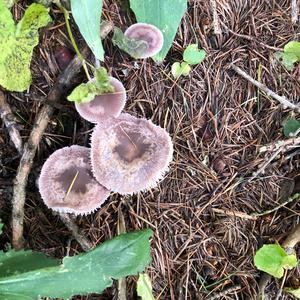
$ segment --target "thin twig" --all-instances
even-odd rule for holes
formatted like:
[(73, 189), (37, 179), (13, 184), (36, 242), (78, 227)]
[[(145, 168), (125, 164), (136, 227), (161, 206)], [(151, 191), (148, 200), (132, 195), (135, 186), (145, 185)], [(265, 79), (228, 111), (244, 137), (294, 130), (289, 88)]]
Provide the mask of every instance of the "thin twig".
[(270, 209), (260, 213), (252, 213), (251, 216), (256, 218), (259, 217), (267, 215), (275, 211), (276, 211), (282, 207), (283, 207), (292, 202), (296, 202), (300, 198), (298, 193), (297, 193), (292, 196), (288, 198), (289, 199), (274, 208)]
[(299, 11), (299, 7), (300, 5), (299, 0), (291, 0), (291, 20), (293, 24), (297, 24), (298, 20)]
[(90, 250), (94, 247), (92, 243), (83, 235), (81, 234), (79, 229), (76, 223), (75, 224), (75, 219), (70, 214), (66, 214), (60, 213), (59, 216), (62, 221), (65, 225), (71, 232), (73, 236), (80, 245), (85, 252), (89, 251)]
[(0, 116), (3, 121), (3, 122), (6, 127), (11, 140), (17, 150), (20, 154), (22, 154), (23, 146), (22, 140), (18, 129), (17, 128), (17, 124), (16, 119), (13, 113), (12, 112), (10, 107), (5, 98), (5, 94), (0, 89)]
[(276, 150), (280, 148), (289, 148), (294, 147), (298, 145), (300, 145), (300, 137), (293, 137), (291, 138), (277, 141), (261, 147), (259, 150), (259, 153), (262, 153), (268, 151), (272, 151)]
[[(23, 154), (18, 169), (14, 184), (12, 203), (12, 244), (15, 249), (19, 249), (23, 248), (23, 231), (24, 211), (24, 207), (26, 195), (25, 190), (27, 184), (28, 176), (31, 170), (36, 151), (45, 130), (54, 111), (54, 107), (50, 104), (54, 104), (60, 100), (66, 91), (70, 89), (72, 85), (71, 81), (80, 71), (82, 65), (77, 55), (59, 77), (47, 96), (46, 103), (41, 109), (37, 116), (31, 133), (27, 142), (24, 146)], [(106, 27), (112, 28), (112, 24), (108, 23), (106, 25), (102, 25), (101, 30), (106, 34), (109, 32)], [(87, 54), (89, 50), (88, 50), (87, 46), (82, 52)], [(106, 36), (102, 35), (100, 36), (103, 38)]]
[(210, 300), (221, 299), (219, 298), (224, 297), (229, 294), (241, 289), (241, 285), (237, 284), (238, 285), (235, 285), (231, 287), (229, 287), (220, 292), (216, 293), (211, 296), (206, 298), (206, 300)]
[(247, 214), (247, 213), (236, 211), (226, 210), (224, 209), (212, 208), (212, 211), (232, 217), (237, 217), (245, 219), (256, 220), (257, 218), (256, 216)]
[(263, 84), (254, 79), (241, 69), (235, 65), (234, 64), (230, 64), (231, 68), (233, 69), (241, 76), (257, 87), (263, 91), (268, 95), (266, 96), (270, 96), (277, 100), (283, 107), (284, 109), (288, 108), (293, 109), (298, 111), (300, 110), (300, 106), (292, 103), (293, 102), (285, 97), (284, 97), (277, 94), (271, 90)]
[(219, 19), (218, 15), (217, 8), (216, 0), (210, 0), (211, 6), (213, 13), (213, 20), (214, 32), (217, 36), (217, 34), (222, 34), (222, 32), (220, 26)]

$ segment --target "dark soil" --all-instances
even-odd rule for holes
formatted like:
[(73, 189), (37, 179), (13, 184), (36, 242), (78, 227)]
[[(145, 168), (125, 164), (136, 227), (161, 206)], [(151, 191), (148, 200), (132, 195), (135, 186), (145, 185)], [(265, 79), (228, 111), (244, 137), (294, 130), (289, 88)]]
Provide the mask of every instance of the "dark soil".
[[(260, 147), (284, 138), (282, 131), (282, 120), (294, 114), (289, 110), (283, 110), (273, 98), (267, 96), (233, 71), (228, 64), (233, 62), (254, 78), (258, 79), (258, 71), (261, 67), (261, 81), (278, 94), (283, 95), (297, 103), (300, 95), (300, 70), (299, 66), (292, 72), (287, 71), (273, 58), (277, 48), (282, 48), (289, 40), (299, 40), (300, 25), (292, 25), (290, 0), (218, 0), (218, 15), (221, 23), (222, 35), (214, 35), (210, 0), (190, 0), (188, 11), (182, 22), (171, 50), (163, 64), (156, 64), (151, 59), (135, 60), (113, 46), (110, 35), (104, 42), (106, 54), (104, 65), (111, 75), (122, 81), (128, 92), (128, 100), (125, 111), (139, 117), (144, 117), (163, 127), (171, 134), (175, 149), (174, 158), (168, 174), (158, 187), (131, 197), (111, 196), (102, 208), (90, 215), (77, 218), (77, 223), (85, 236), (96, 245), (116, 235), (117, 214), (118, 208), (122, 208), (128, 231), (149, 227), (155, 232), (151, 245), (153, 261), (147, 271), (151, 277), (156, 299), (208, 299), (212, 295), (233, 287), (232, 291), (215, 299), (256, 299), (259, 291), (258, 284), (261, 274), (253, 265), (253, 254), (264, 243), (282, 241), (290, 229), (299, 222), (299, 204), (295, 201), (272, 213), (256, 219), (247, 218), (251, 213), (264, 211), (277, 206), (293, 192), (289, 187), (296, 181), (299, 186), (299, 154), (289, 158), (282, 155), (265, 169), (265, 173), (248, 183), (247, 178), (251, 177), (269, 157), (269, 153), (259, 153)], [(36, 183), (41, 167), (46, 158), (57, 149), (74, 144), (89, 146), (92, 125), (79, 117), (72, 103), (63, 98), (40, 143), (28, 183), (25, 213), (25, 231), (26, 247), (60, 258), (83, 251), (60, 220), (47, 209), (40, 198)], [(35, 49), (32, 65), (33, 84), (28, 93), (6, 93), (7, 99), (20, 124), (20, 130), (24, 143), (28, 138), (36, 115), (43, 104), (45, 97), (60, 72), (56, 53), (59, 46), (71, 47), (67, 37), (62, 14), (55, 8), (51, 10), (54, 23), (41, 31), (40, 45)], [(5, 127), (1, 124), (0, 137), (0, 215), (6, 225), (4, 233), (0, 239), (1, 245), (7, 246), (11, 239), (11, 201), (13, 182), (20, 158), (10, 141)], [(204, 62), (194, 67), (189, 76), (173, 80), (170, 73), (172, 63), (181, 59), (183, 51), (191, 43), (198, 43), (208, 54)], [(103, 18), (124, 29), (136, 21), (124, 1), (104, 1)], [(99, 296), (78, 297), (75, 299), (116, 299), (116, 285)], [(288, 273), (285, 286), (297, 286), (300, 271), (296, 268)], [(272, 300), (276, 297), (281, 281), (273, 279), (266, 291)], [(135, 299), (135, 278), (129, 278), (128, 299)], [(15, 18), (20, 19), (27, 1), (22, 1), (14, 9)], [(81, 49), (83, 42), (74, 25), (74, 31)], [(82, 78), (78, 78), (78, 82), (85, 80), (83, 71)], [(238, 216), (231, 216), (229, 212), (235, 212)], [(285, 294), (282, 299), (290, 298)]]

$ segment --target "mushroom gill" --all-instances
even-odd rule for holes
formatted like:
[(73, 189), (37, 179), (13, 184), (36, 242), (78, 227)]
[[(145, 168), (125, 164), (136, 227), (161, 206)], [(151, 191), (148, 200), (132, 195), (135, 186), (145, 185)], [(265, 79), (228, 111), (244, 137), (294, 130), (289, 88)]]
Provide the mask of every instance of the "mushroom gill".
[(83, 147), (74, 145), (74, 146), (62, 148), (56, 151), (47, 159), (42, 168), (38, 183), (41, 196), (46, 205), (55, 211), (72, 213), (77, 214), (86, 214), (91, 212), (100, 207), (109, 195), (109, 191), (98, 183), (93, 177), (90, 165), (90, 149)]
[(151, 188), (157, 184), (167, 170), (169, 164), (172, 159), (173, 148), (170, 136), (163, 128), (155, 125), (150, 121), (145, 119), (139, 118), (123, 113), (118, 119), (112, 118), (103, 123), (99, 123), (94, 129), (91, 140), (91, 159), (94, 176), (102, 185), (111, 190), (123, 194), (130, 194)]

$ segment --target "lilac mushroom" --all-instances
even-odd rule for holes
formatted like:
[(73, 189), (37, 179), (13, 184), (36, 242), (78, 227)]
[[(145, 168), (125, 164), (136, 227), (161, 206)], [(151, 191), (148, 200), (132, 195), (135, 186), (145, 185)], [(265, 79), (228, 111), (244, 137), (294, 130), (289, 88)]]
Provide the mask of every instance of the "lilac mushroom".
[(78, 214), (87, 214), (100, 207), (109, 195), (109, 191), (97, 182), (93, 177), (90, 164), (90, 149), (85, 147), (73, 145), (73, 146), (60, 149), (56, 151), (47, 159), (42, 168), (38, 183), (41, 196), (46, 205), (54, 211)]
[(112, 118), (102, 123), (96, 125), (92, 134), (91, 143), (91, 159), (93, 172), (95, 177), (102, 185), (111, 190), (124, 195), (131, 194), (154, 187), (163, 176), (168, 169), (168, 166), (172, 159), (173, 147), (171, 139), (168, 133), (162, 128), (153, 124), (150, 120), (135, 117), (122, 112), (118, 119)]
[(118, 117), (123, 109), (126, 103), (126, 91), (122, 83), (117, 79), (113, 77), (109, 77), (110, 79), (110, 83), (114, 88), (114, 92), (110, 93), (103, 94), (95, 97), (95, 99), (87, 103), (75, 103), (76, 109), (81, 116), (82, 117), (90, 122), (95, 123), (103, 121), (110, 117)]
[(125, 37), (132, 39), (145, 41), (147, 43), (148, 47), (146, 50), (139, 58), (147, 58), (152, 56), (158, 53), (162, 49), (164, 41), (164, 38), (162, 32), (156, 27), (152, 25), (144, 23), (138, 23), (131, 25), (124, 33)]

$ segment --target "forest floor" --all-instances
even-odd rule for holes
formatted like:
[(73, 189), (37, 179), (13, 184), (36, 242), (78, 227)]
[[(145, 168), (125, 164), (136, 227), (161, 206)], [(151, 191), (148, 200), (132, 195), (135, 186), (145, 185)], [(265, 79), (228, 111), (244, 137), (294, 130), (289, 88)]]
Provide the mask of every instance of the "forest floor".
[[(95, 245), (115, 236), (119, 207), (124, 214), (127, 231), (149, 227), (155, 232), (152, 241), (152, 262), (147, 271), (151, 278), (156, 299), (207, 299), (214, 294), (217, 299), (257, 299), (261, 274), (253, 265), (254, 252), (264, 243), (282, 241), (295, 224), (299, 224), (299, 202), (293, 202), (261, 217), (254, 217), (252, 213), (260, 213), (276, 207), (294, 193), (300, 191), (299, 160), (299, 148), (295, 147), (277, 155), (259, 175), (253, 176), (275, 152), (258, 152), (261, 147), (285, 138), (282, 131), (282, 123), (285, 118), (298, 115), (287, 109), (283, 109), (278, 102), (261, 91), (234, 71), (229, 64), (234, 63), (253, 78), (259, 80), (276, 93), (285, 96), (295, 103), (299, 102), (300, 88), (300, 66), (289, 72), (274, 59), (274, 53), (291, 40), (299, 40), (300, 26), (291, 23), (291, 0), (217, 0), (221, 34), (214, 35), (212, 7), (209, 0), (190, 0), (188, 11), (182, 21), (171, 50), (163, 64), (157, 64), (150, 59), (136, 61), (112, 45), (111, 34), (104, 41), (106, 67), (111, 75), (122, 81), (128, 92), (128, 100), (125, 111), (139, 117), (144, 117), (165, 128), (171, 135), (175, 150), (169, 173), (156, 189), (123, 198), (116, 194), (112, 195), (100, 209), (88, 216), (77, 217), (76, 221), (83, 234)], [(57, 149), (74, 144), (89, 146), (92, 125), (78, 116), (73, 104), (62, 98), (38, 148), (26, 190), (25, 233), (26, 247), (58, 258), (82, 252), (81, 248), (61, 221), (42, 203), (36, 183), (42, 165), (46, 158)], [(33, 83), (28, 93), (6, 93), (6, 98), (18, 120), (23, 142), (27, 140), (39, 109), (61, 70), (55, 57), (56, 48), (62, 45), (72, 49), (67, 35), (62, 14), (56, 9), (52, 9), (53, 24), (41, 30), (40, 44), (35, 49), (32, 65)], [(11, 203), (13, 183), (20, 158), (10, 140), (5, 127), (0, 127), (0, 216), (7, 225), (0, 241), (3, 245), (11, 242)], [(194, 67), (189, 76), (173, 80), (170, 71), (172, 63), (181, 60), (183, 50), (191, 43), (196, 43), (208, 53), (204, 62)], [(124, 29), (136, 21), (124, 1), (104, 1), (103, 18)], [(116, 299), (116, 285), (101, 294), (75, 299)], [(273, 279), (266, 290), (271, 300), (275, 298), (282, 281)], [(288, 273), (286, 283), (291, 286), (298, 285), (299, 272), (297, 268)], [(20, 19), (27, 1), (22, 1), (13, 9), (15, 20)], [(135, 277), (128, 280), (128, 299), (135, 299)], [(83, 44), (77, 29), (73, 27), (81, 48)], [(77, 82), (84, 80), (83, 71)], [(282, 299), (289, 299), (285, 294)]]

